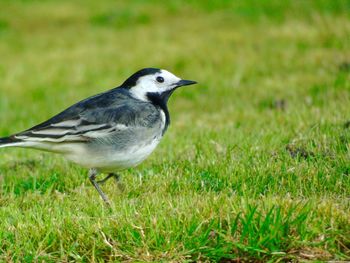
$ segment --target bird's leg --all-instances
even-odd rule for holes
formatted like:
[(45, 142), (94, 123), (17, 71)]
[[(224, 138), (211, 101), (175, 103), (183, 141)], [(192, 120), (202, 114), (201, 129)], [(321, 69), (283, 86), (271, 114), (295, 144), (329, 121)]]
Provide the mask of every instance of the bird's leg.
[(101, 189), (98, 183), (97, 181), (96, 183), (96, 177), (97, 173), (96, 169), (90, 169), (89, 172), (89, 177), (90, 181), (96, 189), (105, 203), (109, 206), (110, 206), (110, 203), (107, 197)]
[(104, 183), (111, 178), (112, 178), (113, 176), (118, 184), (120, 180), (120, 176), (118, 174), (114, 173), (109, 173), (104, 179), (97, 181), (98, 184), (102, 184)]
[(122, 191), (123, 191), (125, 187), (123, 185), (120, 179), (120, 176), (118, 174), (114, 173), (109, 173), (104, 179), (97, 181), (98, 184), (102, 184), (106, 182), (108, 180), (113, 177), (115, 180), (119, 189)]

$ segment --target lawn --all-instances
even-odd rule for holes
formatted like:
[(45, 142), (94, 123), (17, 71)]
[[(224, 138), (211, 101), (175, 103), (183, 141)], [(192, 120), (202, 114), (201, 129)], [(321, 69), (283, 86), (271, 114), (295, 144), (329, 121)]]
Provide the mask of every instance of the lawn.
[(103, 188), (112, 201), (112, 210), (107, 209), (88, 179), (86, 170), (68, 162), (59, 156), (34, 150), (16, 149), (0, 149), (0, 262), (84, 262), (121, 261), (183, 262), (294, 261), (350, 260), (350, 0), (219, 1), (92, 1), (39, 1), (1, 0), (0, 8), (0, 135), (5, 136), (29, 128), (59, 112), (79, 100), (119, 85), (131, 74), (143, 67), (162, 67), (183, 78), (196, 80), (200, 84), (179, 89), (170, 99), (171, 124), (162, 142), (150, 158), (137, 168), (121, 172), (122, 181), (119, 186), (111, 180)]

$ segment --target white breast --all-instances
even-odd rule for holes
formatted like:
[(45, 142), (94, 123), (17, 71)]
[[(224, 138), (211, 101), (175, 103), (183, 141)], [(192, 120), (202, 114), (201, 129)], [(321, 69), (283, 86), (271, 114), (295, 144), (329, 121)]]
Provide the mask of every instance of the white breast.
[(166, 116), (163, 110), (160, 110), (161, 120), (162, 118), (161, 130), (163, 130), (165, 126), (166, 120)]
[(125, 153), (123, 157), (121, 156), (115, 156), (118, 158), (115, 158), (116, 162), (114, 163), (119, 163), (119, 165), (122, 169), (130, 167), (133, 167), (139, 164), (143, 161), (154, 151), (156, 147), (159, 143), (161, 138), (156, 138), (150, 143), (146, 145), (136, 146), (129, 149), (127, 153)]

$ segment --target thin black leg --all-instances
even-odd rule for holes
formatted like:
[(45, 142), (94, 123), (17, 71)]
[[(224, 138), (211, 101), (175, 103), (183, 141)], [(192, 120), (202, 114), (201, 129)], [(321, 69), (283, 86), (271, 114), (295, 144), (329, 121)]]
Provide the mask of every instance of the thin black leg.
[(102, 184), (106, 182), (108, 180), (113, 177), (114, 179), (115, 177), (115, 179), (118, 184), (120, 180), (120, 176), (117, 174), (113, 173), (109, 173), (104, 179), (97, 181), (98, 184)]
[(97, 181), (96, 183), (96, 177), (97, 173), (96, 169), (90, 169), (89, 172), (89, 177), (90, 181), (96, 189), (105, 203), (109, 206), (110, 206), (110, 203), (107, 197), (101, 189), (98, 183)]

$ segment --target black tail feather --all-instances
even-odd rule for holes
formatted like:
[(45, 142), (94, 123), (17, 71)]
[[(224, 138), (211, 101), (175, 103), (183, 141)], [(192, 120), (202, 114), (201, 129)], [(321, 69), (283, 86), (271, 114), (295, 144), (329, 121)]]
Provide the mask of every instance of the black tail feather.
[(8, 144), (18, 142), (21, 140), (15, 138), (12, 136), (9, 137), (6, 137), (0, 138), (0, 145), (3, 144)]

